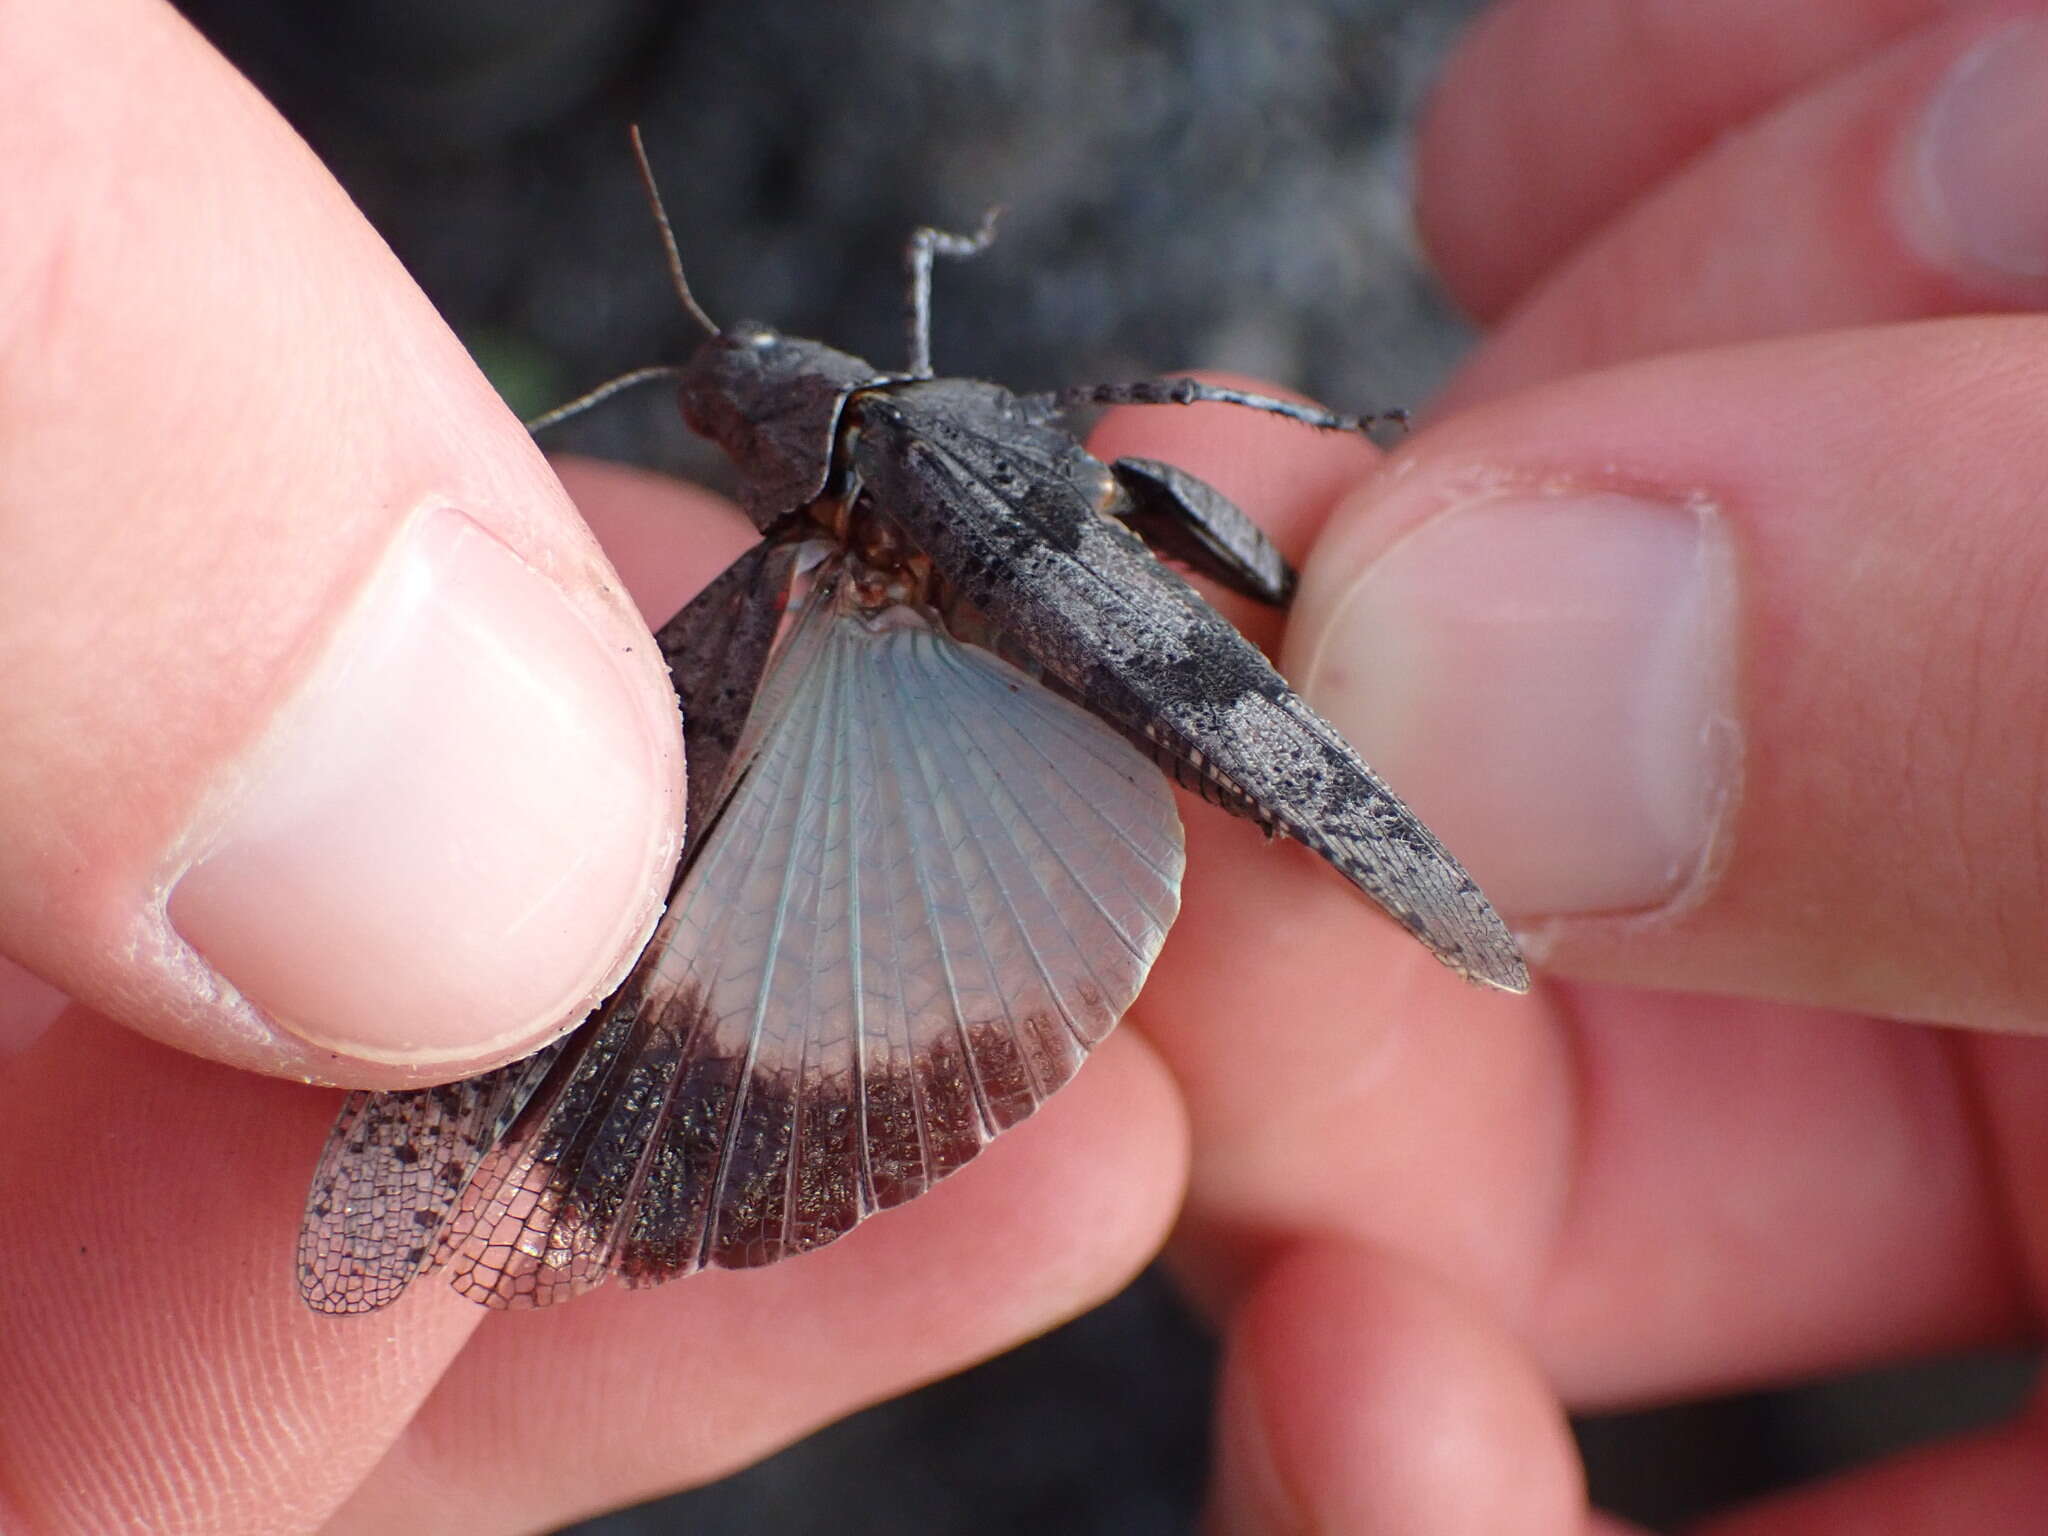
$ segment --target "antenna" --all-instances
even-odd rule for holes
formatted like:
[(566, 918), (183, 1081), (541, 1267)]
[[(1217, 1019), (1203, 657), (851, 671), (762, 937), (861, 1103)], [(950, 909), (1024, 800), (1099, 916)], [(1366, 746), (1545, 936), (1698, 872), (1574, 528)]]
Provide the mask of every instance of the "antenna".
[(651, 365), (612, 378), (581, 395), (523, 423), (528, 433), (537, 433), (584, 412), (626, 389), (661, 378), (681, 378), (686, 370), (682, 365)]
[[(635, 123), (629, 131), (638, 173), (661, 235), (673, 286), (685, 310), (712, 338), (722, 333), (694, 297), (684, 274), (678, 244), (657, 187), (639, 126)], [(622, 391), (653, 380), (682, 378), (686, 370), (681, 365), (653, 365), (626, 372), (524, 423), (529, 433), (537, 433), (581, 414)]]
[(673, 285), (687, 313), (711, 336), (720, 335), (720, 327), (710, 319), (693, 295), (686, 279), (677, 242), (658, 189), (639, 126), (635, 124), (630, 127), (631, 141), (640, 177), (664, 244)]

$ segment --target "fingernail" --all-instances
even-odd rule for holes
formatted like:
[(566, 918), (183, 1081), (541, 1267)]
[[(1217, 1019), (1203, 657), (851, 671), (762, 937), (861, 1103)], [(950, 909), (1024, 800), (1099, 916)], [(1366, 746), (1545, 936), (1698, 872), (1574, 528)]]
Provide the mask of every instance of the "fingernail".
[(466, 515), (440, 507), (415, 518), (307, 683), (247, 765), (224, 824), (172, 892), (168, 911), (178, 932), (232, 985), (295, 1036), (355, 1058), (422, 1065), (477, 1056), (572, 1021), (645, 936), (665, 858), (673, 764), (661, 717), (641, 703), (632, 676), (554, 587)]
[(2048, 279), (2048, 26), (2024, 20), (1993, 33), (1959, 59), (1933, 95), (1909, 154), (1903, 213), (1910, 237), (1928, 258), (1953, 270), (2028, 280)]
[(1390, 546), (1336, 598), (1303, 675), (1303, 690), (1455, 852), (1502, 911), (1525, 917), (1655, 909), (1673, 901), (1703, 867), (1734, 771), (1732, 571), (1716, 521), (1705, 511), (1616, 493), (1491, 498), (1441, 512)]

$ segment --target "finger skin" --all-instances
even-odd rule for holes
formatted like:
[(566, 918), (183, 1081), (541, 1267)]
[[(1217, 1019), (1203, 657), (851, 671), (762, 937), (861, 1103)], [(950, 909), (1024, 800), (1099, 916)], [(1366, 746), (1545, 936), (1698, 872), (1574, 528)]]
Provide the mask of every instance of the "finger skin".
[[(291, 711), (336, 677), (334, 649), (413, 530), (453, 518), (582, 640), (609, 679), (650, 798), (633, 827), (621, 827), (617, 887), (584, 886), (540, 940), (462, 978), (381, 958), (336, 966), (341, 984), (435, 980), (479, 1003), (470, 1066), (519, 1055), (581, 1015), (624, 967), (653, 920), (680, 826), (679, 744), (673, 699), (641, 624), (541, 458), (438, 317), (301, 142), (168, 7), (143, 0), (86, 0), (74, 6), (7, 5), (0, 69), (0, 161), (12, 192), (0, 250), (0, 654), (0, 932), (10, 955), (74, 996), (180, 1047), (276, 1074), (384, 1084), (457, 1074), (358, 1061), (285, 1030), (211, 967), (167, 914), (167, 903), (237, 813)], [(556, 969), (515, 982), (527, 955), (544, 953)], [(474, 776), (480, 801), (507, 770)], [(404, 742), (360, 742), (403, 758)], [(319, 932), (295, 940), (320, 954)]]
[(382, 1317), (338, 1322), (308, 1312), (296, 1293), (292, 1257), (308, 1176), (332, 1115), (336, 1096), (239, 1072), (166, 1049), (73, 1007), (30, 1050), (0, 1062), (0, 1156), (14, 1173), (0, 1190), (13, 1240), (0, 1255), (8, 1324), (0, 1333), (0, 1440), (8, 1449), (0, 1497), (0, 1527), (25, 1533), (103, 1531), (272, 1532), (314, 1529), (378, 1460), (481, 1318), (443, 1288), (424, 1289)]
[(1950, 1032), (1805, 1010), (1612, 988), (1569, 987), (1561, 1000), (1572, 1012), (1577, 1130), (1568, 1213), (1550, 1248), (1551, 1268), (1527, 1299), (1523, 1323), (1562, 1394), (1575, 1408), (1599, 1411), (1795, 1380), (1881, 1361), (1991, 1345), (2024, 1334), (2038, 1304), (2037, 1272), (2014, 1251), (2017, 1214), (1985, 1149), (1980, 1080)]
[(759, 533), (735, 505), (699, 488), (644, 469), (575, 455), (556, 455), (550, 466), (617, 570), (647, 629), (659, 629), (725, 567), (759, 540)]
[(307, 1179), (337, 1102), (333, 1094), (245, 1075), (169, 1051), (75, 1009), (0, 1074), (0, 1155), (31, 1175), (8, 1183), (9, 1228), (23, 1235), (0, 1259), (10, 1325), (0, 1332), (0, 1439), (8, 1448), (0, 1524), (22, 1533), (121, 1530), (270, 1533), (323, 1528), (353, 1495), (336, 1529), (526, 1530), (729, 1472), (827, 1420), (993, 1353), (1113, 1295), (1155, 1252), (1179, 1199), (1186, 1137), (1167, 1078), (1137, 1040), (1112, 1042), (1066, 1094), (931, 1197), (876, 1221), (828, 1252), (764, 1271), (703, 1277), (653, 1293), (601, 1293), (549, 1314), (490, 1315), (430, 1278), (384, 1312), (350, 1319), (314, 1315), (298, 1298), (292, 1258)]
[(2010, 1247), (2010, 1209), (1983, 1165), (1974, 1077), (1954, 1071), (1940, 1035), (1899, 1025), (1612, 988), (1551, 985), (1536, 1002), (1478, 997), (1402, 951), (1407, 941), (1276, 849), (1190, 810), (1190, 870), (1183, 917), (1136, 1016), (1177, 1074), (1194, 1128), (1195, 1164), (1176, 1249), (1181, 1272), (1214, 1315), (1226, 1317), (1274, 1254), (1301, 1238), (1333, 1234), (1391, 1247), (1457, 1279), (1523, 1332), (1573, 1408), (1610, 1408), (1782, 1380), (1904, 1353), (1982, 1345), (2018, 1330), (2027, 1292)]
[(2037, 308), (2048, 288), (1983, 271), (1959, 258), (1936, 260), (1927, 193), (1916, 177), (1916, 146), (1933, 99), (1956, 66), (2012, 24), (2007, 7), (1992, 7), (1930, 24), (1811, 86), (1695, 157), (1559, 259), (1494, 331), (1434, 408), (1442, 414), (1549, 378), (1647, 355), (1776, 335), (1960, 312)]
[(63, 994), (27, 970), (0, 955), (0, 1056), (25, 1048), (41, 1035), (69, 1003)]
[[(1341, 1234), (1413, 1255), (1514, 1318), (1573, 1405), (1642, 1401), (2004, 1336), (2019, 1325), (2029, 1284), (2012, 1251), (2008, 1207), (1984, 1162), (1974, 1074), (1957, 1070), (1940, 1035), (1837, 1013), (1581, 984), (1553, 985), (1529, 1001), (1490, 997), (1456, 985), (1300, 851), (1205, 807), (1191, 807), (1184, 911), (1136, 1014), (1188, 1094), (1197, 1158), (1177, 1251), (1196, 1291), (1223, 1316), (1274, 1253), (1306, 1234)], [(1785, 541), (1808, 510), (1836, 505), (1864, 549), (1885, 529), (1869, 510), (1901, 470), (1884, 459), (1884, 409), (1921, 423), (1936, 393), (1969, 399), (1987, 437), (2010, 442), (2015, 428), (1942, 359), (1976, 357), (1990, 378), (1994, 329), (1956, 325), (1833, 340), (1800, 371), (1788, 346), (1693, 360), (1702, 378), (1665, 364), (1535, 397), (1418, 435), (1377, 490), (1385, 498), (1435, 477), (1461, 488), (1523, 463), (1537, 479), (1647, 466), (1677, 445), (1688, 490), (1733, 472), (1724, 504), (1747, 519), (1784, 507), (1767, 533)], [(1657, 929), (1605, 935), (1600, 963), (1656, 987), (1694, 956), (1694, 912)], [(1111, 417), (1119, 445), (1210, 475), (1209, 431), (1165, 411)], [(1868, 922), (1853, 906), (1843, 932), (1810, 911), (1796, 939), (1778, 930), (1793, 912), (1745, 935), (1791, 971), (1808, 946), (1840, 951)], [(1839, 583), (1834, 543), (1817, 534), (1785, 586), (1802, 614)], [(1307, 567), (1355, 571), (1363, 557), (1345, 544), (1379, 517), (1347, 502), (1346, 523), (1326, 529)], [(1254, 514), (1306, 534), (1329, 507), (1262, 499), (1254, 476), (1232, 487)], [(1800, 879), (1814, 817), (1811, 804), (1774, 818), (1786, 878)], [(1815, 442), (1815, 401), (1827, 399), (1869, 430), (1848, 446)], [(1756, 956), (1746, 952), (1670, 981), (1739, 990)], [(1963, 972), (1945, 934), (1920, 940), (1930, 986)], [(1876, 902), (1888, 886), (1869, 871), (1850, 874), (1822, 903)], [(1748, 480), (1758, 453), (1794, 476), (1783, 490)], [(1925, 563), (1919, 547), (1867, 565), (1903, 577)], [(1790, 700), (1782, 716), (1805, 732), (1825, 718)], [(1833, 654), (1812, 669), (1846, 688), (1855, 678)], [(1296, 449), (1285, 424), (1257, 424), (1275, 433), (1275, 463)], [(1896, 593), (1874, 610), (1891, 623), (1910, 601)], [(1391, 774), (1397, 792), (1418, 796), (1430, 786)], [(1925, 514), (1955, 516), (1953, 499), (1936, 499)], [(1869, 395), (1840, 394), (1837, 369)]]
[(2048, 404), (2047, 325), (2035, 318), (1943, 321), (1766, 343), (1588, 375), (1463, 416), (1416, 440), (1382, 493), (1348, 503), (1306, 571), (1291, 642), (1306, 648), (1345, 581), (1404, 531), (1480, 487), (1604, 487), (1708, 508), (1734, 555), (1739, 781), (1702, 883), (1661, 913), (1524, 927), (1548, 966), (1578, 977), (1729, 993), (1990, 1028), (2031, 1030), (2048, 1018), (2048, 951), (2035, 941), (2045, 914), (2037, 859), (2045, 617), (2037, 596), (2048, 560), (2037, 496), (2048, 470), (2029, 425)]
[(1947, 8), (1937, 0), (1833, 0), (1791, 7), (1760, 0), (1667, 4), (1628, 0), (1504, 0), (1484, 13), (1455, 51), (1429, 101), (1417, 141), (1418, 220), (1426, 245), (1455, 297), (1475, 318), (1496, 320), (1595, 230), (1722, 135)]
[(1064, 1092), (929, 1196), (875, 1218), (830, 1248), (759, 1271), (716, 1272), (649, 1292), (605, 1291), (553, 1311), (493, 1317), (331, 1529), (372, 1533), (404, 1528), (486, 1532), (550, 1526), (730, 1473), (835, 1417), (965, 1367), (1113, 1296), (1156, 1251), (1176, 1210), (1185, 1172), (1185, 1129), (1169, 1076), (1135, 1033), (1118, 1032)]
[(1581, 1471), (1565, 1416), (1535, 1362), (1484, 1308), (1475, 1308), (1441, 1278), (1379, 1251), (1336, 1242), (1308, 1242), (1269, 1266), (1234, 1318), (1220, 1389), (1217, 1487), (1207, 1527), (1219, 1536), (1262, 1536), (1306, 1530), (1415, 1536), (1560, 1536), (1587, 1530)]
[(2048, 1449), (2037, 1410), (2022, 1422), (1919, 1449), (1703, 1524), (1696, 1536), (1994, 1536), (2028, 1536), (2040, 1530), (2048, 1500)]

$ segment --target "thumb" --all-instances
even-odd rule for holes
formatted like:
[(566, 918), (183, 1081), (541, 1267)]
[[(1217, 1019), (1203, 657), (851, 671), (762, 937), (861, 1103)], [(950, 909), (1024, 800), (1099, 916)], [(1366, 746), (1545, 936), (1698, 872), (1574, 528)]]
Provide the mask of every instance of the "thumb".
[(646, 630), (542, 459), (390, 255), (287, 126), (168, 7), (131, 0), (84, 0), (66, 7), (13, 6), (0, 68), (0, 173), (11, 194), (0, 250), (0, 886), (0, 949), (81, 1001), (177, 1046), (260, 1071), (372, 1085), (444, 1079), (524, 1053), (581, 1015), (620, 975), (652, 926), (680, 832), (680, 748), (674, 699)]

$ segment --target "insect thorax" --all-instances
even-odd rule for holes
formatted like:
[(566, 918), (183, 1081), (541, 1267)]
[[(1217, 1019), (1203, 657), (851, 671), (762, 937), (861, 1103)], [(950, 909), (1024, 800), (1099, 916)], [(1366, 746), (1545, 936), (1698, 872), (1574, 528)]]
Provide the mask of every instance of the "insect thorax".
[(930, 559), (912, 547), (901, 530), (863, 495), (827, 497), (810, 504), (808, 519), (841, 549), (842, 586), (857, 608), (868, 612), (899, 605), (934, 613), (943, 612), (945, 592)]

